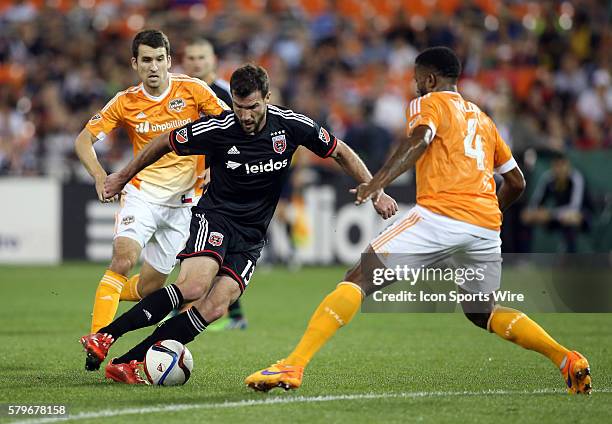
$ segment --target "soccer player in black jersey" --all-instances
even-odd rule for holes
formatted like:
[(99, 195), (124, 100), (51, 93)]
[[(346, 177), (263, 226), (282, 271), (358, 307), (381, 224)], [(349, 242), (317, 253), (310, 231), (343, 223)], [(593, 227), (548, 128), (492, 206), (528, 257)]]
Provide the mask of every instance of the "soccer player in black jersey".
[[(230, 84), (233, 100), (233, 112), (227, 111), (212, 119), (206, 117), (154, 139), (122, 170), (106, 178), (104, 195), (111, 198), (120, 192), (125, 184), (141, 169), (173, 151), (180, 155), (206, 154), (213, 176), (208, 190), (193, 209), (189, 240), (178, 258), (182, 261), (180, 273), (176, 282), (151, 294), (92, 337), (86, 348), (89, 359), (103, 362), (112, 343), (127, 332), (158, 323), (173, 309), (187, 302), (196, 301), (193, 307), (159, 325), (151, 335), (125, 354), (108, 362), (105, 377), (132, 385), (145, 383), (138, 373), (138, 364), (142, 361), (149, 347), (159, 340), (173, 339), (185, 344), (191, 341), (211, 323), (223, 315), (228, 306), (244, 292), (251, 278), (264, 243), (265, 233), (273, 214), (294, 153), (301, 144), (319, 156), (335, 158), (344, 171), (360, 183), (370, 181), (371, 174), (361, 160), (347, 145), (306, 116), (269, 104), (270, 93), (267, 73), (263, 68), (249, 64), (241, 67), (232, 74)], [(373, 204), (377, 212), (386, 220), (397, 212), (397, 203), (380, 190), (374, 197)]]
[[(183, 62), (183, 66), (186, 74), (200, 79), (206, 82), (219, 99), (223, 100), (227, 105), (232, 106), (232, 100), (228, 82), (218, 77), (217, 72), (217, 57), (211, 42), (203, 38), (196, 38), (188, 42), (184, 49)], [(246, 329), (247, 321), (241, 307), (240, 300), (238, 299), (228, 307), (228, 318), (218, 320), (213, 326), (209, 327), (208, 331), (216, 331), (226, 329)], [(208, 169), (204, 172), (204, 183), (208, 185), (210, 178), (210, 173)], [(185, 305), (183, 309), (187, 309), (190, 305)]]

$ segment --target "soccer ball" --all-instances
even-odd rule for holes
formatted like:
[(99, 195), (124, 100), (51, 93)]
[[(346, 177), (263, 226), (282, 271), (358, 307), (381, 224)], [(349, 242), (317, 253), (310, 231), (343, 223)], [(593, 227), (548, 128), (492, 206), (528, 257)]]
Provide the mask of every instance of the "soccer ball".
[(144, 370), (148, 380), (153, 385), (172, 386), (185, 384), (190, 377), (193, 366), (193, 359), (191, 353), (184, 345), (177, 341), (173, 340), (164, 340), (156, 343), (150, 347), (146, 354), (144, 364)]

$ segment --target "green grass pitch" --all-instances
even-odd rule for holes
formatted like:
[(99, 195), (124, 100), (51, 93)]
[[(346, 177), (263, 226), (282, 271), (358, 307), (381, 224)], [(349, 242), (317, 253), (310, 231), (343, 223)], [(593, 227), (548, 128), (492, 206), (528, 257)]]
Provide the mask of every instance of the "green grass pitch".
[[(474, 327), (460, 314), (362, 314), (340, 332), (322, 349), (307, 369), (303, 386), (296, 392), (253, 393), (243, 386), (243, 377), (286, 355), (301, 336), (311, 312), (344, 274), (342, 268), (307, 268), (295, 273), (280, 269), (257, 271), (242, 302), (250, 324), (248, 330), (205, 334), (189, 345), (195, 364), (193, 376), (186, 386), (170, 388), (124, 386), (105, 381), (102, 372), (88, 373), (83, 369), (84, 355), (76, 340), (88, 331), (93, 294), (104, 265), (68, 264), (57, 267), (0, 267), (0, 365), (0, 404), (37, 404), (67, 404), (71, 422), (185, 423), (190, 422), (348, 422), (355, 423), (396, 422), (467, 423), (518, 422), (558, 423), (571, 422), (610, 422), (612, 411), (612, 314), (541, 314), (533, 317), (564, 345), (582, 351), (590, 360), (595, 391), (591, 397), (568, 396), (558, 373), (546, 359)], [(117, 341), (110, 354), (119, 355), (152, 331), (144, 328)], [(0, 422), (14, 421), (3, 413)]]

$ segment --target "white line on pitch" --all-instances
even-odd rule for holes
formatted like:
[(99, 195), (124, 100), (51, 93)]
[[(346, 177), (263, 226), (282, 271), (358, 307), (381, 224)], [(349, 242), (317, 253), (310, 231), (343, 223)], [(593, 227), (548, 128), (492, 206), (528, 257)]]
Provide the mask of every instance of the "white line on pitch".
[[(486, 396), (509, 395), (562, 394), (565, 390), (557, 390), (544, 389), (532, 391), (509, 391), (505, 390), (438, 392), (411, 392), (389, 393), (373, 393), (319, 396), (305, 396), (273, 397), (266, 399), (233, 401), (213, 403), (206, 403), (163, 405), (139, 408), (111, 409), (88, 412), (83, 412), (63, 417), (55, 417), (16, 421), (10, 424), (40, 424), (83, 420), (87, 419), (106, 418), (126, 415), (143, 414), (161, 412), (171, 412), (200, 409), (217, 409), (299, 403), (363, 400), (371, 400), (397, 398), (446, 397), (457, 396)], [(604, 388), (596, 390), (596, 393), (612, 393), (612, 389)]]

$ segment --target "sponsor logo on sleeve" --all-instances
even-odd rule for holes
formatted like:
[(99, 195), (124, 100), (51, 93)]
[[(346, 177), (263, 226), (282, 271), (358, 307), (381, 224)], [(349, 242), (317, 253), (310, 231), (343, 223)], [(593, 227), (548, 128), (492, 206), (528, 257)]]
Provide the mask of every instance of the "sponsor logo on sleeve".
[(331, 140), (330, 134), (329, 133), (325, 128), (321, 127), (320, 128), (319, 135), (319, 139), (324, 143), (327, 145)]
[(218, 232), (211, 232), (208, 239), (209, 244), (213, 246), (220, 246), (223, 242), (224, 235)]
[(182, 128), (178, 130), (177, 130), (175, 134), (175, 138), (178, 143), (185, 143), (188, 141), (187, 128)]
[(168, 104), (168, 108), (172, 111), (176, 112), (180, 112), (186, 107), (186, 103), (184, 99), (180, 98), (176, 98), (171, 100), (170, 100)]

